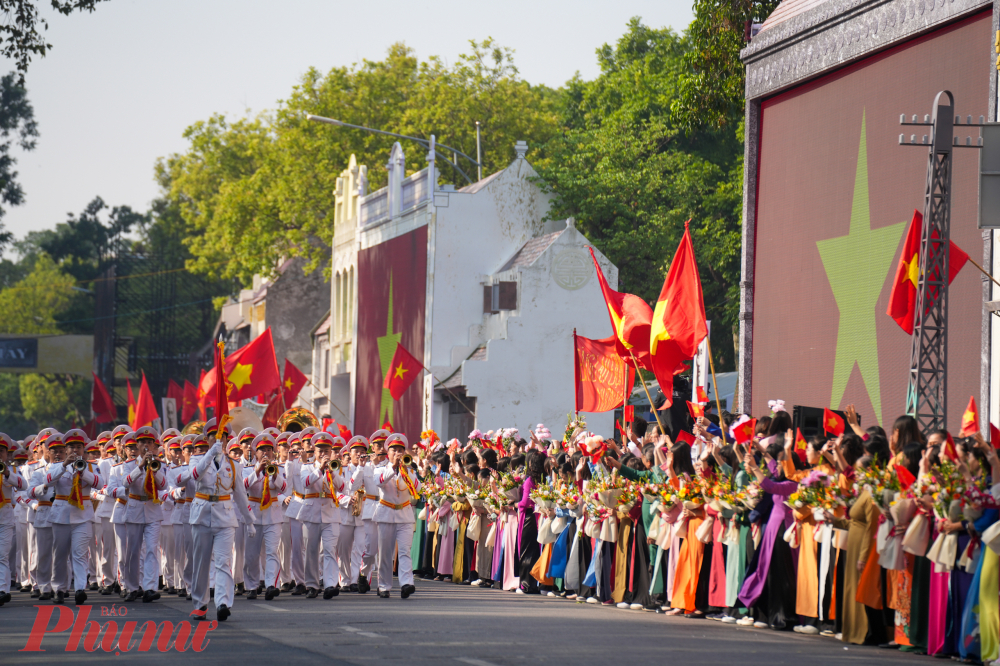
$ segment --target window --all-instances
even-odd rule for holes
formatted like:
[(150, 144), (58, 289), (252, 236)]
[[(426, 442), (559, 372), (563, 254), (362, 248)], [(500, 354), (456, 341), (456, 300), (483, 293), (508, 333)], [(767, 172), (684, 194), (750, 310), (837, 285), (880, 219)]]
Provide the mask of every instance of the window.
[(324, 367), (323, 374), (323, 384), (324, 388), (329, 388), (330, 368), (330, 361), (331, 357), (330, 350), (327, 346), (323, 352), (324, 357), (323, 366)]
[(496, 313), (506, 310), (517, 310), (517, 281), (502, 281), (493, 285), (484, 285), (483, 290), (483, 313)]

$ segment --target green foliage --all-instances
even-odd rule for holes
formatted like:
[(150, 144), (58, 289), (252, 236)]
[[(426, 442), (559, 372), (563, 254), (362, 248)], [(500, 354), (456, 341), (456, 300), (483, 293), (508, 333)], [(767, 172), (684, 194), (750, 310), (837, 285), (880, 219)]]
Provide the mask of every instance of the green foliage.
[[(450, 67), (435, 57), (419, 63), (408, 46), (393, 44), (385, 59), (332, 69), (324, 75), (311, 68), (274, 113), (231, 121), (218, 115), (193, 125), (184, 133), (190, 148), (157, 163), (157, 176), (166, 198), (177, 205), (190, 233), (186, 243), (193, 257), (189, 265), (197, 272), (249, 284), (255, 273), (271, 274), (284, 256), (305, 256), (311, 271), (327, 261), (333, 232), (333, 195), (337, 178), (352, 154), (369, 167), (370, 190), (384, 186), (387, 174), (382, 167), (395, 138), (307, 121), (308, 113), (354, 124), (424, 138), (434, 134), (437, 140), (475, 157), (475, 121), (481, 122), (484, 175), (503, 168), (513, 159), (513, 144), (520, 139), (539, 146), (553, 136), (558, 128), (555, 92), (520, 80), (511, 51), (488, 41), (471, 43), (471, 50)], [(426, 150), (418, 144), (401, 140), (411, 173), (425, 166)], [(465, 178), (438, 159), (443, 180), (465, 185)], [(475, 181), (475, 168), (459, 158), (463, 170)], [(451, 159), (449, 151), (439, 150), (438, 154)]]
[(752, 23), (762, 23), (778, 5), (781, 0), (694, 0), (694, 19), (686, 32), (692, 46), (684, 57), (689, 68), (680, 79), (681, 97), (672, 102), (671, 108), (675, 121), (687, 128), (708, 127), (722, 128), (736, 126), (744, 114), (745, 69), (740, 59), (740, 50), (745, 47)]
[(0, 333), (11, 334), (60, 334), (57, 317), (69, 304), (72, 297), (74, 281), (72, 277), (63, 273), (49, 255), (43, 254), (38, 256), (30, 273), (24, 279), (12, 286), (0, 291), (0, 312), (6, 313), (0, 320)]
[(691, 219), (691, 231), (701, 274), (708, 317), (713, 320), (713, 352), (718, 370), (733, 369), (735, 356), (733, 333), (737, 324), (740, 263), (740, 227), (742, 184), (742, 144), (734, 131), (688, 130), (673, 123), (668, 112), (680, 95), (679, 80), (688, 69), (685, 58), (690, 49), (686, 41), (668, 29), (654, 30), (633, 19), (626, 34), (613, 46), (605, 45), (597, 51), (602, 73), (594, 82), (570, 81), (561, 108), (566, 130), (547, 144), (536, 166), (544, 182), (557, 196), (550, 218), (575, 217), (579, 229), (619, 267), (619, 290), (635, 294), (654, 305), (687, 220)]
[(89, 420), (92, 385), (91, 380), (71, 375), (24, 374), (20, 376), (19, 386), (24, 418), (47, 427), (54, 427), (63, 432), (71, 427), (74, 422), (79, 426)]

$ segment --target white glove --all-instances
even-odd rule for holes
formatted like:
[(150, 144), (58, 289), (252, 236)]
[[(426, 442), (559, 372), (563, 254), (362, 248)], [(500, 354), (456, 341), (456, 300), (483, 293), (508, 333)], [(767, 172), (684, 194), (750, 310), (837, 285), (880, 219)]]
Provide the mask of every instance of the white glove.
[(256, 533), (256, 529), (254, 525), (252, 524), (248, 524), (246, 525), (247, 531), (247, 537), (251, 539), (255, 537)]

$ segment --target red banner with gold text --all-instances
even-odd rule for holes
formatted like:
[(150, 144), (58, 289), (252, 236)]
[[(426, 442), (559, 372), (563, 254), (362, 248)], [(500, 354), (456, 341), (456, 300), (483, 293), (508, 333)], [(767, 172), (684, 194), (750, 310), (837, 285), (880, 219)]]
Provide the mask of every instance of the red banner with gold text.
[(575, 408), (577, 412), (603, 412), (612, 410), (622, 405), (626, 395), (631, 392), (635, 377), (635, 370), (617, 355), (614, 335), (597, 341), (574, 334), (575, 358)]

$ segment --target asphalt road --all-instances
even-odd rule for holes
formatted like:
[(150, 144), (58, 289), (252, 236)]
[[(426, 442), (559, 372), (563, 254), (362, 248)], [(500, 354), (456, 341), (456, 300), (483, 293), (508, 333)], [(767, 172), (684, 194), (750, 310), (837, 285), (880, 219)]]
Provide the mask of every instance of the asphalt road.
[[(834, 639), (724, 625), (710, 620), (695, 620), (576, 603), (571, 601), (417, 580), (418, 593), (405, 601), (398, 597), (398, 582), (390, 600), (380, 599), (374, 594), (345, 594), (328, 601), (283, 595), (271, 602), (237, 597), (231, 618), (206, 634), (207, 642), (201, 651), (159, 651), (154, 642), (147, 652), (139, 652), (143, 622), (186, 622), (192, 604), (169, 596), (151, 604), (128, 603), (126, 616), (110, 617), (112, 598), (91, 594), (90, 620), (104, 624), (114, 619), (120, 629), (127, 620), (137, 622), (131, 651), (105, 652), (98, 641), (94, 652), (86, 652), (84, 639), (73, 653), (65, 651), (73, 630), (46, 634), (40, 643), (45, 652), (24, 652), (40, 608), (51, 608), (18, 592), (0, 611), (0, 664), (66, 664), (125, 661), (164, 664), (269, 664), (275, 666), (324, 663), (337, 665), (412, 664), (452, 664), (456, 666), (510, 666), (521, 664), (632, 664), (673, 663), (697, 666), (712, 664), (766, 664), (770, 666), (813, 664), (927, 664), (928, 658), (874, 648), (846, 646)], [(55, 629), (60, 611), (54, 611), (46, 628)], [(64, 607), (76, 614), (77, 608), (71, 603)], [(210, 607), (209, 617), (215, 620), (214, 608)]]

